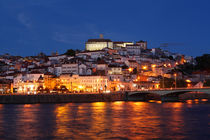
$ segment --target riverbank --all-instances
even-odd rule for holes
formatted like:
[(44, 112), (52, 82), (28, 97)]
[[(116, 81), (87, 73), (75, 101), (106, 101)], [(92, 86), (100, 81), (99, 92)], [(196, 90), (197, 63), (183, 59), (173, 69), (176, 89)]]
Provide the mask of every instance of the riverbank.
[(128, 96), (128, 94), (124, 93), (112, 93), (104, 94), (106, 93), (101, 94), (97, 93), (93, 94), (94, 93), (84, 93), (80, 94), (76, 93), (78, 94), (46, 94), (28, 95), (24, 94), (8, 95), (0, 95), (0, 104), (27, 104), (48, 103), (70, 103), (68, 102), (77, 103), (100, 102), (104, 102), (123, 101), (148, 101), (153, 100), (165, 102), (183, 101), (192, 100), (199, 100), (204, 99), (208, 101), (210, 101), (210, 94), (202, 93), (187, 93), (177, 96), (161, 96), (157, 94), (142, 94), (144, 93), (137, 94), (133, 96)]
[(109, 94), (47, 94), (29, 95), (0, 95), (0, 104), (26, 104), (45, 103), (65, 103), (72, 102), (76, 103), (95, 102), (106, 102), (119, 101), (123, 101), (125, 98), (124, 94), (116, 93), (111, 93)]

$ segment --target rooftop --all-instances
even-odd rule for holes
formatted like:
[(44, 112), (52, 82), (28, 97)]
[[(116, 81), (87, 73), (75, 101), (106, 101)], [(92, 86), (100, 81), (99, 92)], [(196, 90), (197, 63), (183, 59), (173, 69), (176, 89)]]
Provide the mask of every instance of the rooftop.
[(88, 42), (113, 42), (109, 39), (88, 39), (87, 43)]

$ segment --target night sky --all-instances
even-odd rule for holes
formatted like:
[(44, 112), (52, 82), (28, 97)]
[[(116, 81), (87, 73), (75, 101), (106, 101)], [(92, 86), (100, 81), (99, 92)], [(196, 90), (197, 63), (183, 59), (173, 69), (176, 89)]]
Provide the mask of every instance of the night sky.
[(68, 49), (85, 49), (85, 40), (92, 38), (98, 38), (99, 34), (103, 34), (104, 38), (108, 38), (114, 41), (135, 41), (144, 40), (148, 41), (148, 48), (154, 48), (159, 47), (161, 43), (169, 43), (168, 50), (192, 56), (198, 56), (206, 53), (210, 53), (210, 0), (0, 0), (0, 54), (8, 53), (14, 55), (19, 55), (23, 56), (36, 55), (41, 52), (48, 54), (57, 51), (61, 54), (65, 52)]

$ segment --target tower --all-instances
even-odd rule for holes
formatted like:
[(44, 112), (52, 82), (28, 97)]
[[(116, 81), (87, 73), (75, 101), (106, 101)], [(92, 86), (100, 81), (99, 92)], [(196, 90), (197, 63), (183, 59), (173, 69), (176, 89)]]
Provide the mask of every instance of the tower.
[(104, 39), (103, 34), (101, 34), (99, 35), (100, 39), (103, 39), (103, 37)]

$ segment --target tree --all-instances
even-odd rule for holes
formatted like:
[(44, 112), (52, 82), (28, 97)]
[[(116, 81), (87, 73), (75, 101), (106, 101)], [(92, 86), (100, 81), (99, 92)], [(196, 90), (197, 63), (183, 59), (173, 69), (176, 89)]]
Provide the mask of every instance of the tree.
[(38, 94), (39, 93), (43, 93), (44, 91), (44, 90), (43, 86), (39, 86), (37, 89)]
[(69, 92), (67, 88), (65, 87), (67, 86), (62, 85), (61, 87), (60, 85), (60, 90), (62, 93), (66, 93)]
[[(160, 81), (160, 88), (164, 88), (162, 87), (167, 88), (176, 88), (174, 87), (178, 88), (187, 87), (187, 84), (185, 80), (181, 79), (175, 81), (175, 79), (169, 78), (164, 78), (163, 80), (163, 77)], [(164, 87), (163, 85), (164, 83)]]
[(133, 70), (133, 74), (137, 74), (137, 68), (134, 68)]
[(209, 66), (210, 62), (210, 54), (203, 54), (203, 56), (196, 57), (195, 59), (197, 63), (196, 65), (196, 69), (199, 70), (209, 70), (210, 68), (210, 64)]
[(171, 56), (169, 56), (168, 59), (173, 60), (175, 59)]
[(70, 56), (75, 56), (76, 52), (75, 50), (71, 49), (67, 50), (64, 54)]
[(194, 72), (195, 70), (194, 66), (195, 67), (193, 64), (189, 63), (185, 63), (181, 65), (177, 65), (179, 66), (175, 69), (175, 71), (182, 72), (182, 74), (192, 74), (193, 70)]
[(42, 58), (47, 56), (45, 53), (41, 52), (38, 54), (38, 57)]
[(162, 78), (160, 81), (160, 88), (173, 88), (174, 86), (174, 79), (170, 78)]
[(204, 81), (204, 85), (202, 86), (206, 87), (209, 87), (210, 85), (210, 79), (208, 79)]
[(187, 84), (185, 80), (181, 79), (180, 79), (176, 81), (176, 87), (179, 88), (187, 87)]

